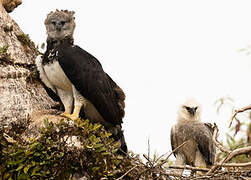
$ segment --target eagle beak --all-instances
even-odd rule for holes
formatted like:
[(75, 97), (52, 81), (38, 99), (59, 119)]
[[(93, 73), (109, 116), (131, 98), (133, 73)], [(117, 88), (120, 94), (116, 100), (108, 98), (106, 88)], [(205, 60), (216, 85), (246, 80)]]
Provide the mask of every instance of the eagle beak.
[(196, 112), (197, 108), (197, 107), (193, 108), (189, 108), (188, 111), (192, 116), (194, 116)]
[(62, 27), (61, 25), (56, 25), (56, 29), (57, 31), (61, 31)]

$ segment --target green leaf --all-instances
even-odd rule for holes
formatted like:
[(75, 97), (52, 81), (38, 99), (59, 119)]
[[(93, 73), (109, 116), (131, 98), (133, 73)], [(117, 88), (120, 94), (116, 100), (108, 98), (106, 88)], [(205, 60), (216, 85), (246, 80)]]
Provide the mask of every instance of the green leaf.
[(28, 166), (26, 166), (23, 170), (25, 174), (27, 174), (29, 170), (30, 167)]
[(103, 152), (102, 155), (110, 155), (112, 153), (110, 152)]
[(41, 142), (36, 142), (31, 145), (30, 146), (30, 150), (33, 150), (37, 148), (37, 147), (40, 143)]
[(28, 156), (34, 153), (35, 152), (29, 150), (25, 152), (25, 156)]
[(91, 149), (94, 147), (92, 146), (86, 145), (86, 148)]
[(94, 145), (94, 148), (99, 148), (105, 146), (101, 143), (98, 143)]
[(37, 172), (38, 170), (39, 172), (40, 168), (41, 167), (37, 166), (32, 170), (32, 172), (31, 176), (38, 175)]
[(112, 134), (112, 133), (107, 132), (105, 133), (101, 133), (101, 137), (104, 138), (110, 137)]
[(107, 148), (105, 147), (101, 147), (96, 150), (98, 152), (102, 152), (107, 151)]
[(15, 170), (17, 171), (21, 170), (22, 168), (23, 170), (24, 164), (20, 164), (18, 168)]
[(97, 167), (93, 167), (92, 170), (95, 171), (99, 170), (101, 168)]
[(61, 152), (56, 156), (60, 158), (64, 156), (64, 154), (65, 153)]
[(35, 151), (34, 156), (38, 157), (42, 155), (40, 154), (42, 153), (36, 152)]
[(18, 174), (18, 180), (27, 180), (28, 179), (28, 175), (23, 173), (22, 172), (19, 176)]
[(123, 156), (119, 155), (118, 154), (117, 159), (123, 160), (125, 158)]
[(98, 129), (103, 125), (99, 124), (95, 124), (93, 128), (92, 127), (92, 131), (94, 131)]

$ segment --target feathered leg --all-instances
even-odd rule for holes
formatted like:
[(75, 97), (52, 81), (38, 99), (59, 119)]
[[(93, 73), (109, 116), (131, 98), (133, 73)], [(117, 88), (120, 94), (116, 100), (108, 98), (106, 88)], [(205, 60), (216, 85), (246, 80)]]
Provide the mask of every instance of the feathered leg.
[[(205, 161), (202, 155), (198, 149), (196, 152), (196, 153), (194, 165), (197, 167), (201, 167), (206, 168), (207, 166)], [(196, 174), (200, 175), (204, 174), (200, 171), (196, 171), (198, 172)]]
[[(186, 159), (184, 155), (179, 153), (176, 155), (176, 158), (175, 165), (184, 166), (186, 163), (185, 164), (186, 160)], [(182, 169), (178, 169), (174, 171), (174, 173), (181, 176), (182, 175), (184, 170)]]
[(60, 98), (63, 104), (65, 109), (64, 113), (60, 114), (60, 115), (65, 117), (72, 112), (72, 106), (73, 102), (72, 93), (69, 91), (65, 91), (61, 89), (57, 89), (58, 95)]
[(74, 86), (72, 87), (74, 99), (74, 107), (73, 112), (72, 114), (68, 114), (64, 116), (73, 120), (75, 120), (79, 118), (79, 114), (81, 109), (83, 105), (86, 106), (86, 101), (84, 97), (78, 92)]

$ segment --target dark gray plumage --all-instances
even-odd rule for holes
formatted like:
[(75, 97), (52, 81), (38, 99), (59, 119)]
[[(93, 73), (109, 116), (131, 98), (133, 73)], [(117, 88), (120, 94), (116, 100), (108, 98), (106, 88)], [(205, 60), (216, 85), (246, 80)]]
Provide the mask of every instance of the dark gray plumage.
[[(216, 148), (212, 138), (213, 133), (211, 127), (201, 121), (200, 116), (201, 106), (193, 99), (189, 99), (183, 104), (179, 107), (177, 123), (172, 127), (171, 132), (171, 144), (173, 150), (187, 140), (187, 143), (176, 151), (174, 154), (176, 156), (176, 160), (175, 165), (183, 165), (187, 164), (192, 166), (203, 167), (209, 167), (214, 163), (215, 159)], [(180, 170), (177, 172), (181, 173), (184, 171)]]

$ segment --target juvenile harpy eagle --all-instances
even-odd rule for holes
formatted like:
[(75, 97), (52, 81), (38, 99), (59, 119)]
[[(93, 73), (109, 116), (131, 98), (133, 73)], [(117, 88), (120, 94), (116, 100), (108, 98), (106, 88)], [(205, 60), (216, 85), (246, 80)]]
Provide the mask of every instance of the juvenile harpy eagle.
[[(187, 140), (187, 143), (176, 151), (174, 154), (176, 157), (175, 165), (183, 165), (187, 164), (192, 166), (201, 167), (209, 167), (214, 163), (215, 159), (216, 148), (214, 143), (212, 139), (213, 130), (209, 123), (205, 123), (201, 122), (200, 111), (201, 113), (201, 106), (193, 99), (189, 99), (183, 104), (179, 106), (177, 122), (172, 128), (171, 131), (171, 145), (173, 150)], [(183, 170), (180, 170), (179, 173), (183, 173)]]
[(73, 44), (73, 34), (75, 27), (74, 12), (65, 10), (56, 10), (56, 11), (49, 13), (45, 21), (45, 23), (47, 34), (47, 48), (45, 54), (36, 58), (36, 63), (42, 82), (54, 93), (59, 97), (64, 106), (65, 111), (60, 115), (74, 120), (78, 118), (81, 108), (83, 108), (86, 117), (93, 122), (99, 122), (104, 125), (107, 130), (111, 131), (115, 140), (120, 140), (121, 148), (124, 152), (127, 152), (127, 147), (125, 142), (121, 124), (124, 113), (125, 103), (124, 105), (125, 95), (121, 88), (105, 73), (99, 61), (89, 53), (77, 46)]

